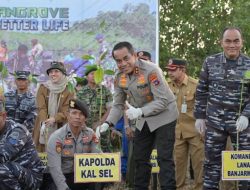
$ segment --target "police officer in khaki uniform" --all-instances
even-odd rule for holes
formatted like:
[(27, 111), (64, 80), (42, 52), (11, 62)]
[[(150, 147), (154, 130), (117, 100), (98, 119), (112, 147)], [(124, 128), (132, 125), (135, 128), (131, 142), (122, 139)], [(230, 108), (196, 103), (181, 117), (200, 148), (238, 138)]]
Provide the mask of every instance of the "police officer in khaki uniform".
[(126, 99), (129, 95), (127, 106), (126, 114), (129, 120), (137, 119), (134, 141), (134, 150), (135, 170), (134, 189), (145, 190), (143, 189), (148, 189), (151, 171), (150, 156), (155, 143), (157, 148), (160, 171), (159, 175), (161, 188), (163, 190), (169, 190), (176, 189), (174, 162), (173, 159), (173, 151), (175, 136), (175, 127), (178, 114), (175, 98), (172, 92), (166, 82), (162, 72), (157, 65), (138, 59), (133, 47), (129, 42), (120, 42), (113, 47), (112, 55), (117, 64), (119, 71), (116, 75), (115, 86), (114, 101), (109, 115), (106, 120), (106, 122), (97, 128), (96, 132), (99, 137), (98, 131), (103, 132), (107, 130), (109, 126), (115, 125), (124, 113)]
[(169, 85), (176, 97), (177, 104), (180, 115), (177, 121), (175, 141), (175, 147), (174, 151), (176, 170), (176, 180), (177, 190), (182, 189), (185, 185), (186, 173), (188, 165), (189, 155), (191, 159), (194, 172), (194, 190), (202, 190), (202, 174), (203, 170), (204, 150), (204, 144), (202, 140), (202, 136), (196, 131), (195, 126), (195, 120), (193, 116), (193, 111), (195, 94), (196, 88), (198, 81), (191, 77), (186, 74), (186, 61), (179, 59), (170, 59), (168, 64), (166, 67), (170, 80)]
[(69, 189), (73, 190), (86, 189), (93, 190), (93, 184), (74, 184), (74, 153), (86, 153), (101, 152), (97, 147), (98, 140), (95, 135), (94, 131), (90, 128), (86, 127), (85, 122), (89, 112), (87, 107), (85, 103), (78, 100), (71, 99), (69, 102), (69, 109), (67, 118), (68, 122), (61, 128), (57, 130), (51, 135), (49, 139), (47, 151), (48, 155), (48, 165), (50, 173), (56, 185), (58, 190), (65, 190)]

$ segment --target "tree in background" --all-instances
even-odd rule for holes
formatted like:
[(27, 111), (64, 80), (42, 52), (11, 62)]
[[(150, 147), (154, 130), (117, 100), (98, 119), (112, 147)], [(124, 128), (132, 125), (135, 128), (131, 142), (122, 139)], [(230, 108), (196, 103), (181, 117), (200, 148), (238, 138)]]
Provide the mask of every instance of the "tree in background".
[(247, 21), (248, 17), (248, 11), (250, 7), (250, 2), (245, 2), (242, 0), (237, 1), (223, 0), (210, 0), (206, 1), (198, 0), (187, 0), (183, 1), (167, 0), (160, 0), (160, 46), (159, 50), (160, 62), (160, 66), (164, 68), (168, 59), (172, 57), (177, 57), (185, 59), (189, 61), (188, 71), (190, 75), (196, 77), (198, 76), (203, 62), (206, 56), (222, 51), (219, 44), (219, 38), (223, 29), (228, 26), (237, 26), (241, 28), (245, 40), (244, 47), (244, 51), (248, 54), (250, 46), (250, 34), (248, 33), (250, 27)]

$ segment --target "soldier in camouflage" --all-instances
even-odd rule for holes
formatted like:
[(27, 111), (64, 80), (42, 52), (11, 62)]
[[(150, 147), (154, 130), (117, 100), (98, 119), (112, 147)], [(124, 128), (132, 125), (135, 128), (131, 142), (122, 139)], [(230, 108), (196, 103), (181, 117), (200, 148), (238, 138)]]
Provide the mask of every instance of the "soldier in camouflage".
[[(247, 70), (250, 70), (250, 58), (240, 53), (243, 43), (241, 32), (239, 28), (226, 28), (223, 32), (221, 38), (221, 45), (224, 51), (221, 53), (207, 57), (203, 65), (200, 75), (199, 81), (196, 92), (194, 115), (196, 119), (195, 128), (201, 133), (205, 133), (205, 155), (204, 172), (205, 172), (203, 188), (207, 190), (211, 189), (215, 190), (219, 189), (218, 184), (220, 180), (221, 172), (221, 153), (226, 147), (227, 137), (231, 136), (232, 143), (236, 144), (237, 134), (239, 132), (239, 150), (250, 150), (250, 130), (249, 126), (250, 108), (250, 102), (249, 98), (250, 88), (250, 83), (245, 83), (241, 91), (242, 81)], [(240, 183), (240, 189), (249, 189), (250, 186), (247, 187), (247, 180), (243, 183)]]
[[(93, 65), (86, 68), (85, 75), (87, 79), (88, 83), (88, 84), (84, 86), (83, 87), (77, 94), (77, 97), (81, 100), (85, 101), (87, 104), (90, 110), (90, 116), (87, 120), (86, 124), (90, 127), (95, 130), (97, 126), (103, 123), (106, 119), (111, 107), (112, 101), (112, 95), (111, 93), (105, 86), (96, 84), (94, 78), (94, 73), (97, 69), (97, 65)], [(103, 152), (109, 152), (111, 151), (110, 147), (109, 132), (102, 134), (101, 143), (101, 147)], [(101, 114), (101, 118), (100, 120), (100, 116)]]
[(34, 96), (28, 89), (29, 85), (29, 81), (28, 78), (31, 72), (27, 71), (16, 71), (14, 75), (15, 75), (16, 80), (15, 81), (17, 88), (15, 91), (11, 91), (7, 92), (4, 96), (5, 96), (7, 116), (8, 118), (13, 120), (18, 123), (23, 124), (28, 130), (31, 134), (33, 132), (34, 124), (35, 119), (37, 114), (36, 113), (35, 97)]
[(7, 115), (3, 107), (3, 102), (0, 102), (0, 179), (1, 183), (0, 188), (2, 190), (36, 190), (39, 188), (42, 181), (42, 173), (44, 169), (43, 165), (36, 151), (31, 135), (26, 128), (22, 125), (11, 120), (6, 120)]

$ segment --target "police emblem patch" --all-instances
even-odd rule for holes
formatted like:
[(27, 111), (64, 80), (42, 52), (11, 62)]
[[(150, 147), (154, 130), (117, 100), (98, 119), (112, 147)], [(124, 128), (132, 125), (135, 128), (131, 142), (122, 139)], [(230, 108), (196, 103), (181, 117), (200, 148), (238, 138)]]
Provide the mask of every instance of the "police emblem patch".
[(62, 149), (62, 144), (60, 142), (56, 142), (56, 151), (57, 153), (61, 153)]
[(170, 58), (168, 63), (169, 65), (173, 64), (173, 60), (171, 59)]
[(151, 73), (149, 77), (149, 81), (156, 86), (157, 86), (161, 83), (160, 82), (156, 73)]

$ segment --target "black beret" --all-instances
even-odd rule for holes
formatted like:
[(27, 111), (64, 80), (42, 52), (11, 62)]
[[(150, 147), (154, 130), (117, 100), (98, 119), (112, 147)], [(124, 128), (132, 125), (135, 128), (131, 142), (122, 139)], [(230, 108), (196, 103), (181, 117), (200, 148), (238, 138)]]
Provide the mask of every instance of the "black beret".
[(71, 99), (69, 102), (69, 108), (74, 109), (80, 110), (85, 116), (86, 117), (90, 116), (89, 115), (89, 110), (87, 104), (83, 101), (78, 100), (80, 99)]
[(51, 65), (49, 69), (47, 69), (47, 74), (49, 75), (50, 70), (54, 69), (58, 69), (59, 70), (65, 75), (67, 75), (66, 70), (63, 63), (61, 62), (54, 61), (50, 63), (52, 64)]
[(178, 68), (182, 68), (186, 67), (187, 62), (185, 60), (177, 59), (170, 59), (167, 66), (164, 68), (167, 68), (169, 70), (176, 70)]

